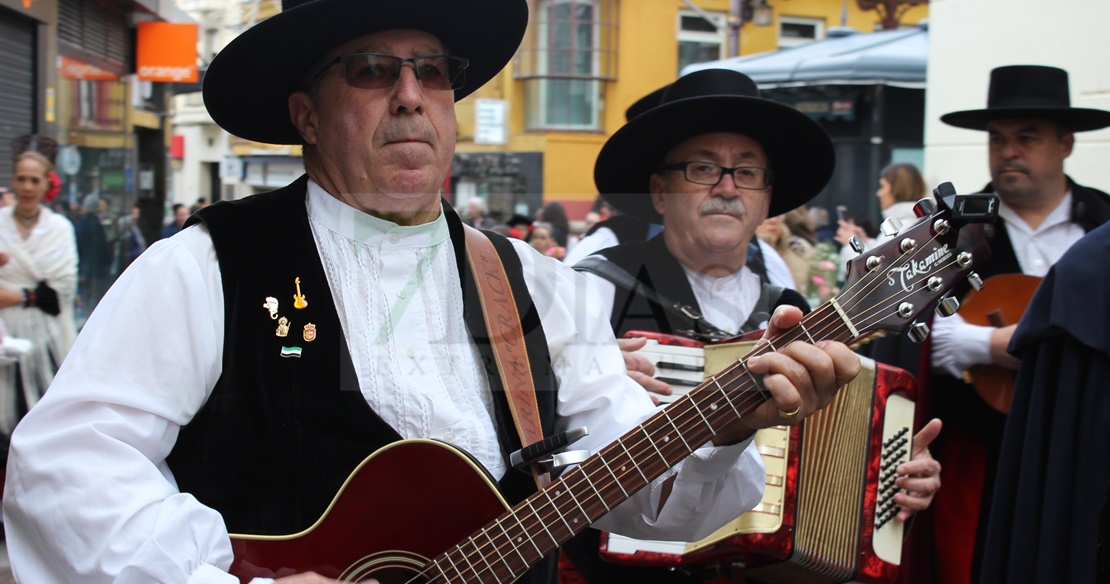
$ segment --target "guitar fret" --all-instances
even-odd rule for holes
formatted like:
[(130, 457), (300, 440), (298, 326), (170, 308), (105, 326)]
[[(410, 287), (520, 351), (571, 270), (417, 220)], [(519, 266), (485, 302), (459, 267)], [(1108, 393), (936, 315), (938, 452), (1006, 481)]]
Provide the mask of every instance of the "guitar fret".
[[(517, 538), (521, 540), (526, 539), (531, 543), (541, 558), (546, 554), (542, 551), (531, 536), (529, 531), (522, 522), (521, 518), (517, 516), (515, 511), (509, 514), (516, 520), (517, 524), (521, 530), (521, 535)], [(517, 543), (522, 543), (522, 541), (518, 541)], [(526, 566), (528, 563), (526, 560)]]
[(697, 403), (694, 399), (690, 399), (690, 403), (693, 408), (703, 420), (713, 436), (717, 435), (717, 431), (704, 415), (701, 410)]
[(515, 573), (505, 557), (500, 551), (500, 550), (489, 533), (486, 528), (483, 528), (481, 533), (486, 535), (486, 537), (490, 544), (491, 548), (505, 565), (510, 575), (514, 578), (516, 577)]
[[(480, 573), (478, 569), (471, 563), (468, 557), (468, 554), (460, 553), (461, 557), (466, 563), (470, 570), (474, 575), (480, 579)], [(461, 546), (460, 544), (459, 549), (461, 553)]]
[[(485, 554), (479, 546), (475, 537), (471, 537), (469, 540), (473, 546), (476, 553), (486, 564), (486, 569), (492, 574), (496, 575), (495, 569)], [(484, 527), (480, 533), (485, 533)], [(476, 570), (480, 577), (481, 572)]]
[[(573, 490), (568, 487), (567, 492), (585, 518), (589, 521), (591, 519), (590, 514), (583, 508), (581, 504), (574, 495)], [(586, 474), (580, 469), (578, 470), (583, 474)]]
[(646, 430), (642, 424), (638, 427), (647, 439), (648, 443), (653, 447), (668, 468), (672, 466), (671, 462), (667, 459), (659, 449), (651, 438), (650, 434)]
[(444, 555), (457, 575), (459, 576), (460, 580), (464, 578), (463, 574), (451, 557), (450, 553)]
[[(546, 523), (536, 510), (532, 504), (531, 499), (525, 501), (536, 517), (537, 520), (551, 540), (554, 547), (558, 547), (559, 542), (547, 527)], [(541, 551), (541, 556), (544, 555)]]
[[(502, 523), (503, 518), (498, 520), (496, 523), (500, 528), (504, 535), (506, 541), (511, 545), (513, 550), (518, 554), (524, 564), (525, 569), (529, 565), (528, 561), (523, 555), (519, 548), (515, 544)], [(510, 516), (515, 517), (515, 515), (510, 514)], [(515, 576), (515, 573), (511, 572)]]
[(622, 485), (618, 476), (614, 472), (608, 464), (604, 456), (599, 456), (599, 458), (610, 474), (613, 477), (614, 481), (626, 499), (630, 496), (629, 495)]
[(810, 334), (804, 325), (804, 322), (799, 322), (798, 326), (799, 326), (806, 335), (809, 340), (811, 344), (816, 344), (817, 342)]
[(552, 508), (558, 516), (564, 523), (567, 528), (569, 533), (573, 535), (575, 533), (573, 528), (566, 520), (565, 516), (561, 512), (558, 507), (552, 499), (548, 490), (544, 490), (540, 492), (542, 492), (547, 496), (549, 503), (552, 507)]
[(716, 376), (711, 377), (713, 382), (719, 390), (725, 399), (736, 414), (738, 419), (743, 417), (743, 416), (729, 397), (727, 392), (724, 387), (720, 385), (718, 381)]
[(437, 577), (442, 579), (447, 580), (447, 575), (439, 565), (439, 559), (436, 559), (431, 562), (431, 566), (435, 568), (438, 573)]
[(594, 490), (603, 506), (607, 512), (612, 511), (608, 505), (603, 496), (591, 480), (590, 481), (589, 473), (584, 473), (583, 475), (586, 481), (589, 485)]
[(667, 420), (675, 430), (677, 434), (682, 441), (686, 448), (688, 452), (693, 452), (693, 450), (686, 441), (684, 437), (681, 432), (670, 417), (665, 408), (662, 413)]
[(760, 383), (751, 372), (750, 369), (748, 369), (746, 361), (738, 361), (743, 368), (743, 370), (752, 381), (754, 383), (757, 390), (761, 390)]
[(624, 446), (623, 440), (618, 440), (617, 442), (622, 448), (625, 452), (629, 459), (629, 463), (634, 467), (644, 480), (645, 486), (651, 482), (643, 473), (638, 464), (637, 464), (625, 445)]

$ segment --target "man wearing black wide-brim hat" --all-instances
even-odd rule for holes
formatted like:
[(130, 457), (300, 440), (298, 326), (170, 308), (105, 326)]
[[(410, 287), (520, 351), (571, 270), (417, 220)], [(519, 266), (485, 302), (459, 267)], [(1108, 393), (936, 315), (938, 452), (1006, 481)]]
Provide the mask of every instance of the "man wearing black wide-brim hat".
[[(640, 537), (693, 538), (704, 536), (759, 501), (763, 472), (748, 447), (753, 429), (778, 408), (804, 414), (826, 404), (831, 393), (859, 368), (844, 345), (773, 357), (751, 366), (757, 374), (769, 373), (769, 401), (745, 423), (721, 406), (682, 430), (660, 425), (624, 444), (626, 455), (604, 476), (579, 473), (487, 531), (470, 525), (455, 554), (423, 566), (443, 549), (409, 548), (442, 540), (457, 513), (419, 516), (428, 499), (457, 502), (460, 512), (483, 515), (462, 480), (479, 461), (513, 504), (536, 492), (531, 475), (509, 469), (508, 454), (522, 447), (525, 422), (550, 438), (557, 430), (588, 429), (574, 448), (594, 452), (653, 414), (652, 403), (628, 375), (610, 328), (594, 311), (580, 275), (522, 242), (469, 231), (438, 195), (451, 163), (456, 135), (454, 104), (497, 74), (515, 52), (527, 25), (527, 0), (309, 0), (265, 20), (230, 43), (213, 61), (204, 80), (205, 105), (218, 125), (247, 140), (304, 146), (305, 176), (277, 191), (205, 207), (184, 230), (145, 251), (101, 301), (47, 393), (14, 432), (5, 501), (7, 548), (16, 577), (22, 582), (232, 582), (257, 576), (300, 582), (331, 582), (295, 571), (359, 582), (383, 567), (419, 566), (440, 580), (553, 582), (553, 552), (562, 539), (596, 519), (608, 529)], [(451, 471), (389, 450), (398, 469), (354, 495), (356, 501), (384, 501), (390, 512), (412, 509), (419, 519), (375, 525), (373, 518), (312, 546), (344, 517), (325, 516), (335, 497), (351, 472), (370, 454), (402, 437), (448, 442), (470, 453)], [(671, 464), (687, 454), (683, 431), (700, 447), (712, 432), (716, 445), (667, 469), (657, 457)], [(263, 558), (242, 553), (277, 539), (284, 543)], [(521, 351), (511, 358), (492, 351), (489, 338), (506, 351)], [(387, 548), (362, 550), (375, 535)]]
[[(768, 215), (779, 215), (803, 205), (821, 192), (831, 178), (836, 159), (831, 139), (820, 125), (794, 108), (761, 97), (755, 83), (741, 72), (708, 68), (682, 77), (666, 88), (656, 104), (632, 118), (604, 144), (594, 168), (598, 191), (618, 210), (651, 223), (663, 223), (662, 233), (645, 242), (624, 243), (601, 251), (575, 264), (605, 300), (605, 311), (618, 338), (632, 330), (673, 334), (700, 340), (721, 339), (766, 328), (772, 330), (797, 321), (810, 308), (800, 294), (762, 280), (749, 265), (749, 245), (757, 227)], [(590, 583), (625, 581), (694, 582), (705, 579), (705, 574), (649, 568), (632, 568), (597, 562), (597, 534), (591, 530), (576, 539), (565, 551)], [(900, 521), (928, 506), (939, 484), (939, 469), (925, 448), (940, 427), (937, 423), (915, 437), (915, 458), (900, 469), (899, 486), (908, 491), (896, 495)], [(767, 410), (769, 424), (798, 422), (807, 412)], [(657, 387), (649, 366), (632, 374), (647, 387)], [(815, 349), (799, 342), (785, 351)], [(634, 353), (625, 358), (638, 364)]]
[[(986, 108), (954, 112), (940, 117), (948, 125), (987, 133), (991, 182), (984, 190), (1000, 196), (999, 221), (988, 228), (992, 256), (976, 269), (987, 282), (983, 293), (1005, 298), (1008, 290), (991, 287), (991, 276), (1017, 273), (1043, 278), (1064, 252), (1089, 231), (1110, 220), (1110, 196), (1099, 190), (1081, 185), (1065, 174), (1064, 166), (1075, 145), (1075, 133), (1110, 127), (1110, 111), (1071, 107), (1067, 72), (1053, 66), (1016, 65), (995, 68), (991, 73)], [(1007, 351), (1016, 323), (1000, 327), (968, 325), (958, 314), (951, 318), (935, 320), (932, 335), (932, 358), (935, 374), (934, 392), (937, 414), (945, 420), (946, 430), (938, 449), (938, 458), (952, 478), (935, 502), (940, 581), (957, 583), (976, 581), (995, 483), (994, 478), (1006, 416), (989, 406), (962, 377), (974, 365), (993, 365), (1016, 370), (1019, 363)], [(1061, 476), (1061, 497), (1070, 499), (1072, 486)], [(1018, 301), (1006, 299), (1007, 306), (1022, 306), (1029, 298)], [(966, 286), (954, 292), (959, 298), (968, 291)], [(1038, 506), (1043, 498), (1038, 496), (1028, 504)]]

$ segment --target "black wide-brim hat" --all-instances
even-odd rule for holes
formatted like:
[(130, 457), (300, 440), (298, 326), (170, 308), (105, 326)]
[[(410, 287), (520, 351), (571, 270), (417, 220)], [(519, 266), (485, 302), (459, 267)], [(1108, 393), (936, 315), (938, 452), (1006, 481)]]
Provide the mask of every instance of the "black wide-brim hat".
[(760, 97), (755, 83), (743, 73), (722, 69), (704, 69), (679, 78), (665, 90), (660, 104), (637, 115), (610, 137), (601, 150), (595, 165), (594, 177), (597, 188), (607, 201), (621, 212), (655, 223), (661, 223), (661, 216), (654, 208), (649, 188), (651, 175), (659, 170), (667, 153), (682, 141), (700, 134), (723, 132), (743, 134), (759, 142), (764, 149), (774, 174), (769, 216), (779, 215), (806, 203), (818, 195), (830, 180), (835, 164), (835, 152), (829, 135), (818, 123), (792, 107)]
[(1032, 118), (1053, 120), (1067, 127), (1074, 132), (1097, 130), (1110, 126), (1110, 112), (1096, 109), (1070, 107), (1070, 97), (1067, 71), (1054, 67), (1027, 65), (996, 67), (991, 73), (988, 95), (987, 108), (954, 112), (941, 116), (941, 121), (949, 125), (961, 128), (986, 131), (988, 122), (1000, 119), (1017, 119)]
[(527, 24), (527, 0), (283, 0), (283, 11), (261, 22), (239, 35), (215, 57), (204, 76), (203, 91), (205, 104), (214, 122), (232, 134), (253, 141), (276, 144), (303, 144), (303, 138), (290, 120), (288, 97), (299, 88), (309, 70), (329, 52), (342, 44), (366, 34), (395, 29), (414, 29), (434, 34), (452, 54), (469, 60), (463, 87), (454, 91), (456, 101), (472, 93), (496, 75), (509, 62), (522, 40)]

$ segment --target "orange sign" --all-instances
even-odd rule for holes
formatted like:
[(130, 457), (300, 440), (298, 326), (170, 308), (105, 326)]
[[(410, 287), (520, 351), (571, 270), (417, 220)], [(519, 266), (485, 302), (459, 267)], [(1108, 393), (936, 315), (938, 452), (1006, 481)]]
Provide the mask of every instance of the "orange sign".
[(61, 76), (66, 79), (93, 80), (118, 80), (120, 76), (92, 65), (64, 56), (59, 56), (58, 62)]
[(197, 60), (197, 24), (182, 24), (162, 22), (144, 22), (138, 24), (136, 56), (138, 78), (145, 81), (193, 83), (198, 81)]

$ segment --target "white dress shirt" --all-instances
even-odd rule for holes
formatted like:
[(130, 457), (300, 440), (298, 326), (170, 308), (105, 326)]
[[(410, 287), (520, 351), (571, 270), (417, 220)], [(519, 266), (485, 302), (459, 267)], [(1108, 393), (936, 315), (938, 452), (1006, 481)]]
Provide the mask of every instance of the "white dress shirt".
[[(15, 576), (22, 582), (236, 583), (225, 571), (233, 560), (230, 541), (221, 516), (178, 488), (166, 461), (180, 430), (204, 404), (221, 373), (224, 326), (224, 301), (217, 258), (208, 231), (198, 225), (151, 246), (121, 277), (98, 305), (43, 400), (24, 419), (13, 435), (4, 501), (8, 551)], [(403, 436), (441, 438), (470, 451), (498, 478), (507, 471), (491, 423), (491, 399), (487, 381), (478, 366), (475, 347), (463, 330), (460, 284), (444, 217), (423, 226), (402, 227), (361, 214), (310, 183), (307, 201), (310, 222), (342, 323), (362, 391), (368, 402)], [(627, 376), (603, 307), (591, 296), (585, 278), (522, 242), (513, 242), (543, 325), (559, 386), (556, 430), (586, 426), (591, 434), (574, 446), (595, 451), (655, 411), (644, 391)], [(600, 528), (640, 538), (696, 540), (760, 502), (764, 478), (761, 462), (747, 442), (725, 448), (703, 448), (597, 523)], [(666, 507), (657, 514), (663, 479), (678, 473)]]
[[(1002, 203), (999, 209), (999, 218), (1004, 221), (1013, 249), (1024, 274), (1043, 278), (1069, 247), (1080, 239), (1085, 233), (1081, 227), (1070, 220), (1070, 212), (1073, 198), (1070, 189), (1059, 204), (1045, 219), (1037, 229), (1032, 229), (1013, 209)], [(995, 327), (970, 325), (957, 314), (950, 317), (934, 319), (932, 330), (932, 365), (958, 378), (973, 365), (991, 364), (990, 349), (990, 336)]]

